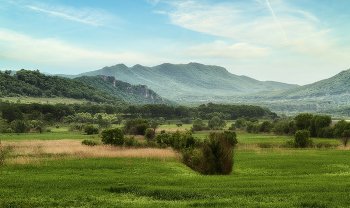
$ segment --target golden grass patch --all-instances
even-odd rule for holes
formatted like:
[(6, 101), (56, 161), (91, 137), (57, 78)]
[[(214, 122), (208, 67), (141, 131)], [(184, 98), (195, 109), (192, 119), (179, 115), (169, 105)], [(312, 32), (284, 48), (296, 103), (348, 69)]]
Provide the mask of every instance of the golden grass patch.
[(180, 154), (175, 152), (170, 148), (163, 149), (151, 148), (134, 148), (116, 147), (108, 145), (88, 146), (82, 145), (80, 140), (25, 140), (27, 141), (13, 142), (3, 142), (4, 147), (11, 147), (11, 152), (8, 158), (5, 162), (9, 164), (27, 164), (35, 162), (42, 158), (61, 159), (63, 154), (66, 158), (81, 158), (104, 157), (133, 157), (156, 158), (178, 158)]

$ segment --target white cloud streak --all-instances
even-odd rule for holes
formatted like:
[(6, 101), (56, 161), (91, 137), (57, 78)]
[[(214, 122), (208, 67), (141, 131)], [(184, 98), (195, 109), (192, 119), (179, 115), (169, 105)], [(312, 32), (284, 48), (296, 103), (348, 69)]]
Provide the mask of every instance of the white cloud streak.
[[(278, 51), (283, 49), (286, 57), (296, 54), (304, 55), (321, 58), (326, 58), (330, 61), (338, 61), (349, 62), (345, 57), (350, 57), (350, 51), (348, 47), (343, 47), (338, 44), (330, 29), (324, 27), (313, 14), (296, 9), (294, 9), (292, 5), (288, 5), (282, 1), (269, 0), (270, 2), (264, 0), (218, 3), (208, 4), (191, 0), (186, 1), (168, 3), (175, 9), (168, 13), (172, 24), (188, 29), (202, 33), (222, 37), (229, 38), (235, 41), (246, 43), (253, 45), (264, 45)], [(275, 5), (274, 11), (268, 3)]]
[(45, 64), (52, 66), (58, 66), (72, 68), (76, 67), (81, 68), (86, 67), (86, 69), (94, 69), (108, 65), (113, 65), (117, 63), (134, 64), (136, 59), (140, 64), (153, 64), (152, 60), (163, 60), (160, 58), (140, 53), (132, 52), (110, 53), (87, 49), (73, 46), (58, 40), (52, 39), (37, 39), (8, 30), (0, 29), (0, 58), (32, 63), (37, 63), (38, 65)]
[(237, 43), (229, 46), (226, 42), (218, 40), (213, 43), (205, 43), (195, 46), (189, 48), (184, 51), (186, 54), (195, 57), (214, 57), (231, 58), (238, 59), (257, 58), (266, 57), (272, 52), (271, 49), (267, 48), (260, 47), (248, 44), (249, 43)]
[(26, 7), (30, 9), (35, 11), (40, 12), (46, 13), (51, 15), (54, 16), (69, 20), (82, 23), (87, 24), (94, 26), (101, 26), (103, 25), (100, 18), (92, 17), (91, 16), (85, 17), (80, 17), (74, 16), (61, 12), (47, 10), (43, 9), (33, 6), (27, 5)]

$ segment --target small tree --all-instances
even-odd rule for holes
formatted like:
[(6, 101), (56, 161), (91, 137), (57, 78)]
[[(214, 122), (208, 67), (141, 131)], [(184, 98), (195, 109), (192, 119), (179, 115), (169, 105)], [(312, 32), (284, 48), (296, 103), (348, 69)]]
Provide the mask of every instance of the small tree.
[(152, 141), (154, 139), (155, 135), (155, 131), (151, 129), (147, 128), (149, 129), (146, 129), (145, 134), (146, 135), (144, 135), (147, 141)]
[(342, 135), (341, 138), (344, 145), (345, 146), (346, 146), (350, 138), (350, 130), (345, 130)]
[(109, 144), (118, 146), (122, 146), (124, 143), (124, 134), (123, 134), (121, 129), (117, 128), (113, 128), (111, 129), (107, 129), (102, 131), (101, 134), (101, 141), (105, 144)]
[(85, 131), (88, 135), (97, 134), (99, 133), (99, 129), (98, 128), (93, 126), (92, 124), (88, 123), (88, 124), (84, 126), (84, 133)]
[(300, 130), (296, 131), (295, 136), (294, 143), (295, 147), (305, 148), (312, 145), (313, 141), (310, 138), (310, 133), (309, 131), (304, 129), (305, 130)]

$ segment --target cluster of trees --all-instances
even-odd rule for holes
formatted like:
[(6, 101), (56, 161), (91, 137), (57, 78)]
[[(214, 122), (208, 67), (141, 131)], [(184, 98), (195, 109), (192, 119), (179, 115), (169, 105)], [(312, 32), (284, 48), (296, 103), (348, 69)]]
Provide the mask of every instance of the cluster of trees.
[(345, 140), (345, 144), (350, 138), (350, 123), (344, 120), (340, 120), (333, 126), (331, 126), (332, 120), (330, 116), (326, 115), (315, 115), (307, 113), (303, 113), (298, 115), (293, 118), (295, 119), (287, 118), (284, 120), (275, 119), (274, 121), (270, 121), (266, 120), (261, 123), (258, 122), (258, 120), (254, 121), (250, 119), (244, 118), (240, 118), (236, 120), (234, 124), (229, 128), (233, 130), (237, 128), (246, 130), (249, 133), (274, 133), (280, 135), (285, 134), (290, 135), (294, 135), (299, 130), (307, 130), (311, 137), (328, 138), (340, 138)]
[(0, 72), (0, 97), (10, 96), (13, 97), (20, 96), (43, 97), (62, 97), (78, 99), (85, 99), (94, 102), (102, 103), (106, 103), (123, 106), (127, 104), (118, 98), (101, 91), (84, 83), (67, 78), (60, 77), (56, 76), (48, 76), (39, 72), (38, 70), (34, 71), (27, 70), (21, 69), (23, 70), (17, 71), (15, 75), (11, 76), (11, 71)]
[(209, 120), (216, 116), (220, 118), (220, 119), (229, 120), (229, 119), (233, 120), (243, 116), (252, 117), (264, 117), (273, 119), (277, 117), (277, 114), (272, 112), (268, 109), (257, 106), (247, 105), (228, 105), (208, 103), (207, 105), (201, 105), (197, 107), (177, 106), (178, 107), (164, 105), (160, 104), (151, 104), (139, 106), (132, 105), (128, 106), (123, 109), (123, 113), (127, 114), (136, 115), (156, 117), (170, 117), (175, 116), (192, 120), (199, 118), (203, 120)]

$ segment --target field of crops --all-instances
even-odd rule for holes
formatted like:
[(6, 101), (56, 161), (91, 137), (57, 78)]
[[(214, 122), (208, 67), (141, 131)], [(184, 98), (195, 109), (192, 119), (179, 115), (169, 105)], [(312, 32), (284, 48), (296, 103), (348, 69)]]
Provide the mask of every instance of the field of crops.
[[(235, 159), (234, 170), (230, 175), (222, 176), (208, 176), (200, 175), (184, 165), (179, 160), (179, 154), (170, 149), (130, 149), (106, 147), (101, 145), (92, 147), (84, 146), (79, 143), (84, 139), (100, 140), (98, 136), (89, 136), (76, 132), (66, 132), (62, 131), (40, 134), (2, 134), (0, 138), (6, 150), (7, 157), (0, 173), (0, 207), (184, 207), (350, 207), (350, 153), (349, 148), (342, 147), (338, 140), (316, 139), (316, 142), (328, 142), (331, 147), (327, 148), (293, 149), (279, 147), (293, 137), (238, 133), (239, 144), (235, 152)], [(202, 132), (194, 135), (204, 139), (206, 134)], [(261, 148), (263, 143), (272, 144), (267, 148)]]

